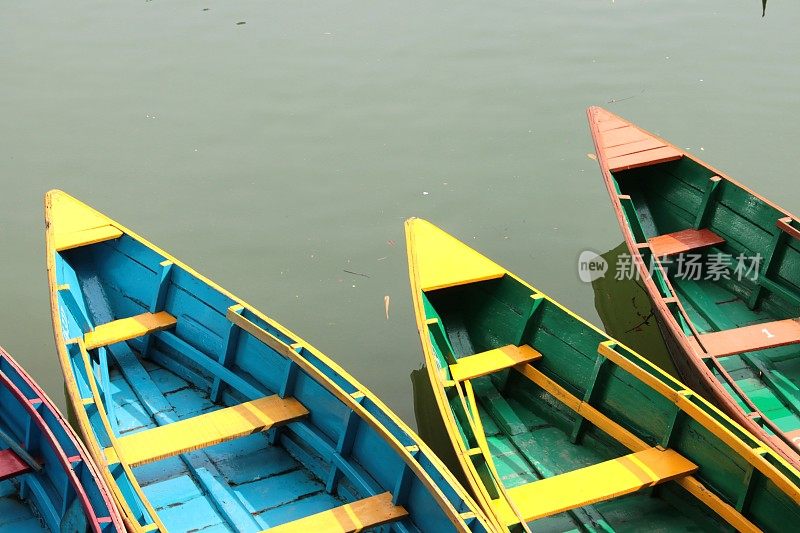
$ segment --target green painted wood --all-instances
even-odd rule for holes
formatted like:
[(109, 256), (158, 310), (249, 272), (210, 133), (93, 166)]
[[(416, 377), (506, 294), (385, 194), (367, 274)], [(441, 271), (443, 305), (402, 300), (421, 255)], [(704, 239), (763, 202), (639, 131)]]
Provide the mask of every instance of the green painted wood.
[[(667, 444), (701, 466), (701, 477), (726, 501), (737, 506), (747, 485), (747, 462), (693, 419), (676, 413), (675, 405), (617, 366), (598, 362), (597, 347), (608, 338), (571, 316), (545, 298), (535, 311), (535, 328), (526, 330), (527, 341), (544, 356), (533, 364), (541, 372), (648, 442)], [(475, 379), (473, 386), (492, 459), (507, 489), (532, 480), (552, 476), (621, 455), (627, 451), (598, 428), (586, 423), (571, 410), (515, 371)], [(446, 289), (427, 293), (426, 318), (439, 318), (447, 337), (433, 346), (436, 350), (452, 348), (455, 359), (518, 341), (527, 322), (530, 306), (530, 289), (510, 277)], [(568, 513), (556, 520), (567, 520), (575, 529), (601, 524), (608, 530), (659, 528), (665, 530), (714, 529), (720, 526), (705, 509), (681, 489), (669, 484), (655, 492), (607, 501)], [(774, 527), (784, 520), (800, 518), (800, 510), (780, 503), (780, 496), (774, 492), (761, 501), (753, 495), (742, 507)], [(452, 395), (450, 405), (467, 449), (476, 445), (457, 397)], [(686, 289), (698, 299), (720, 307), (716, 299), (728, 293), (707, 289), (701, 283)], [(491, 494), (496, 493), (479, 454), (472, 458)], [(754, 380), (751, 392), (768, 391), (759, 380)], [(740, 320), (741, 308), (736, 308), (734, 320)], [(714, 310), (710, 316), (717, 317), (724, 311)], [(621, 347), (617, 349), (627, 357), (633, 357)], [(749, 438), (731, 425), (730, 430)], [(751, 372), (744, 364), (738, 371)]]
[(722, 182), (719, 177), (713, 177), (708, 180), (703, 197), (696, 216), (694, 226), (695, 229), (699, 229), (705, 227), (713, 208), (717, 193)]
[[(583, 397), (584, 404), (592, 405), (592, 398), (596, 395), (599, 388), (598, 383), (604, 368), (609, 364), (608, 359), (599, 355), (596, 359), (589, 383), (585, 390)], [(577, 416), (575, 425), (570, 437), (570, 441), (574, 443), (579, 443), (587, 424), (585, 418), (581, 416)]]
[[(649, 213), (658, 235), (690, 228), (707, 227), (725, 239), (725, 243), (706, 251), (706, 255), (720, 253), (729, 258), (761, 256), (762, 262), (756, 279), (731, 279), (688, 281), (675, 279), (675, 269), (670, 269), (671, 281), (693, 325), (701, 332), (718, 331), (800, 316), (800, 242), (775, 226), (785, 213), (732, 182), (711, 180), (715, 172), (698, 162), (684, 158), (679, 161), (617, 173), (615, 185), (621, 195), (630, 195), (633, 204), (632, 211)], [(781, 347), (724, 358), (721, 363), (750, 400), (774, 423), (784, 430), (800, 430), (800, 387), (800, 364), (793, 363), (800, 355), (798, 347)], [(686, 335), (690, 334), (688, 326), (673, 305), (673, 314)], [(731, 386), (725, 388), (743, 408), (743, 399), (737, 398)], [(641, 228), (631, 226), (634, 236)], [(712, 373), (723, 379), (713, 368)]]

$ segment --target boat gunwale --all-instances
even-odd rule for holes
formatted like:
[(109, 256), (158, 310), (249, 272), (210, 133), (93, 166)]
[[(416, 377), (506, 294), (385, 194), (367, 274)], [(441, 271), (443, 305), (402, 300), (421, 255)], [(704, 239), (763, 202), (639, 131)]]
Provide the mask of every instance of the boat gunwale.
[[(725, 445), (733, 450), (773, 483), (796, 503), (800, 505), (800, 487), (766, 459), (767, 455), (777, 461), (800, 480), (800, 473), (780, 455), (730, 417), (700, 395), (692, 394), (699, 404), (692, 402), (673, 388), (674, 398), (650, 384), (651, 380), (657, 380), (667, 388), (669, 383), (691, 392), (684, 384), (624, 344), (610, 337), (598, 328), (506, 269), (505, 275), (531, 290), (532, 294), (537, 294), (569, 316), (606, 339), (601, 345), (610, 343), (625, 349), (625, 353), (614, 350), (617, 355), (630, 362), (632, 366), (627, 368), (613, 360), (611, 362), (640, 381), (647, 387), (668, 399), (681, 411), (707, 429)], [(465, 459), (467, 451), (461, 438), (451, 409), (444, 396), (444, 383), (437, 370), (439, 366), (432, 349), (421, 296), (423, 292), (417, 283), (416, 260), (411, 227), (415, 218), (406, 220), (406, 236), (408, 249), (409, 269), (417, 324), (429, 377), (451, 442), (457, 446), (456, 454), (472, 487), (480, 494), (483, 501), (491, 500), (474, 466)], [(756, 446), (750, 449), (744, 440), (722, 422), (750, 438)], [(705, 489), (705, 484), (696, 476), (686, 476), (696, 481)], [(698, 497), (699, 501), (715, 512), (719, 511)], [(744, 446), (736, 446), (731, 443), (740, 443)]]
[(108, 516), (98, 516), (84, 487), (73, 468), (60, 442), (37, 408), (32, 403), (33, 399), (28, 398), (24, 393), (4, 372), (0, 372), (0, 385), (7, 389), (34, 422), (57, 457), (60, 466), (81, 503), (81, 505), (89, 520), (92, 530), (98, 533), (102, 531), (99, 520), (107, 517), (118, 531), (124, 531), (123, 521), (109, 492), (110, 491), (87, 450), (49, 397), (43, 390), (22, 367), (4, 348), (0, 345), (0, 359), (5, 360), (31, 389), (40, 403), (47, 409), (64, 431), (64, 435), (76, 449), (83, 465), (87, 469), (97, 486), (100, 495), (108, 511)]
[[(143, 528), (133, 517), (130, 507), (119, 491), (110, 473), (104, 451), (99, 446), (95, 438), (85, 410), (81, 404), (76, 381), (71, 368), (66, 346), (67, 340), (63, 339), (59, 309), (55, 263), (56, 252), (51, 208), (54, 195), (63, 195), (108, 219), (109, 223), (126, 235), (181, 268), (190, 275), (249, 311), (256, 317), (285, 335), (296, 341), (366, 398), (403, 433), (412, 440), (444, 482), (466, 505), (475, 518), (488, 530), (490, 522), (471, 497), (428, 446), (387, 406), (367, 388), (335, 362), (287, 328), (141, 236), (107, 216), (62, 191), (55, 189), (46, 192), (45, 199), (46, 257), (54, 337), (69, 398), (74, 407), (81, 432), (87, 437), (90, 454), (100, 462), (102, 472), (109, 481), (111, 488), (124, 510), (122, 519), (135, 530), (140, 532)], [(445, 515), (458, 531), (470, 531), (464, 518), (430, 475), (396, 436), (335, 382), (298, 353), (290, 349), (296, 362), (302, 365), (309, 375), (353, 411), (386, 441), (429, 491)], [(95, 401), (102, 402), (102, 398), (94, 397)], [(157, 513), (153, 517), (155, 521), (159, 521)], [(147, 498), (141, 493), (143, 500), (147, 503)], [(135, 480), (128, 469), (128, 474)]]
[[(634, 263), (656, 312), (672, 338), (678, 345), (686, 360), (719, 403), (725, 406), (726, 413), (762, 441), (769, 442), (771, 447), (777, 451), (783, 459), (795, 468), (800, 470), (800, 450), (786, 442), (785, 431), (773, 438), (756, 421), (743, 412), (736, 401), (724, 388), (722, 383), (694, 350), (689, 340), (668, 307), (664, 297), (644, 264), (641, 252), (626, 220), (619, 196), (616, 192), (614, 184), (614, 177), (609, 168), (605, 149), (600, 143), (602, 135), (595, 117), (600, 110), (610, 113), (620, 120), (642, 131), (656, 139), (680, 151), (683, 156), (714, 173), (719, 177), (737, 187), (793, 220), (799, 220), (794, 215), (717, 169), (670, 142), (640, 127), (629, 121), (598, 106), (590, 106), (586, 112), (599, 166), (619, 225), (629, 252), (634, 258)], [(763, 419), (769, 419), (758, 410)]]

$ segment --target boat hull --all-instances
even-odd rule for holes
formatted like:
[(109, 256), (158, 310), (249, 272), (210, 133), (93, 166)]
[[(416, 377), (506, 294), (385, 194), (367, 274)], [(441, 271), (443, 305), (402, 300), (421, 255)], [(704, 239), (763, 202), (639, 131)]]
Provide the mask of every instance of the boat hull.
[[(737, 324), (727, 319), (716, 324), (713, 320), (723, 316), (715, 307), (715, 301), (729, 301), (757, 310), (758, 304), (780, 308), (775, 294), (760, 287), (725, 287), (726, 293), (720, 292), (720, 283), (698, 291), (691, 286), (678, 286), (671, 269), (650, 267), (654, 253), (673, 253), (667, 248), (660, 248), (657, 224), (683, 229), (682, 223), (696, 228), (676, 232), (680, 254), (706, 254), (705, 250), (725, 245), (726, 240), (708, 231), (709, 226), (734, 243), (748, 232), (766, 233), (763, 228), (748, 228), (744, 218), (736, 222), (738, 229), (725, 229), (724, 222), (739, 217), (774, 217), (781, 225), (780, 217), (794, 218), (783, 210), (726, 175), (666, 141), (600, 108), (590, 108), (587, 112), (600, 167), (613, 209), (638, 275), (651, 301), (672, 360), (682, 379), (694, 389), (702, 393), (746, 429), (771, 446), (786, 460), (796, 468), (800, 467), (796, 433), (800, 428), (800, 420), (784, 422), (781, 428), (766, 414), (767, 408), (785, 403), (790, 395), (765, 380), (770, 402), (760, 409), (748, 395), (750, 391), (742, 389), (724, 360), (694, 340), (706, 333), (730, 332), (724, 346), (737, 345)], [(686, 186), (678, 181), (674, 185), (664, 180), (671, 188), (663, 196), (680, 194), (685, 208), (698, 210), (693, 221), (677, 223), (669, 213), (656, 212), (656, 195), (647, 196), (636, 182), (645, 183), (650, 169), (666, 168), (665, 174), (677, 175), (681, 172), (704, 176), (710, 184), (700, 202), (685, 192)], [(620, 142), (632, 142), (629, 146), (649, 145), (652, 152), (669, 150), (672, 158), (666, 161), (656, 156), (647, 157), (648, 150), (620, 157)], [(752, 323), (766, 322), (768, 315), (738, 311), (739, 315)], [(760, 382), (765, 367), (758, 360), (754, 366), (746, 359)], [(700, 247), (681, 236), (688, 232), (700, 240)], [(782, 231), (769, 228), (777, 243), (783, 237)], [(743, 205), (739, 214), (732, 198), (737, 198)], [(691, 324), (696, 321), (703, 324), (704, 330), (699, 331)], [(788, 405), (788, 412), (797, 412), (799, 405)], [(709, 233), (718, 239), (714, 241), (702, 241)], [(724, 205), (714, 198), (726, 194)], [(787, 419), (786, 410), (778, 416)], [(750, 254), (754, 253), (755, 244), (751, 244)], [(689, 298), (691, 288), (697, 295)], [(730, 390), (734, 390), (739, 400), (733, 397)], [(768, 281), (764, 282), (767, 287), (775, 287)], [(797, 335), (790, 343), (800, 341)], [(790, 315), (792, 306), (785, 306)]]
[(0, 348), (0, 481), (0, 531), (104, 532), (108, 533), (125, 531), (109, 492), (85, 450), (52, 402), (7, 352)]
[[(717, 530), (726, 522), (741, 531), (780, 530), (785, 522), (800, 517), (800, 474), (729, 418), (681, 383), (507, 271), (424, 220), (409, 219), (406, 229), (412, 295), (428, 376), (455, 455), (479, 503), (505, 527), (559, 532), (601, 523), (604, 529)], [(749, 507), (748, 471), (752, 467), (782, 494), (759, 510)], [(637, 482), (627, 484), (629, 461), (645, 465), (645, 472), (661, 473), (650, 479), (648, 496), (635, 495), (642, 488)], [(669, 456), (667, 472), (657, 459), (663, 453)], [(762, 486), (758, 494), (777, 494)]]
[(206, 530), (262, 531), (319, 530), (344, 531), (382, 527), (394, 531), (488, 531), (486, 519), (428, 448), (379, 400), (331, 360), (290, 331), (123, 226), (58, 190), (47, 194), (48, 262), (54, 330), (70, 401), (86, 441), (104, 468), (131, 531)]

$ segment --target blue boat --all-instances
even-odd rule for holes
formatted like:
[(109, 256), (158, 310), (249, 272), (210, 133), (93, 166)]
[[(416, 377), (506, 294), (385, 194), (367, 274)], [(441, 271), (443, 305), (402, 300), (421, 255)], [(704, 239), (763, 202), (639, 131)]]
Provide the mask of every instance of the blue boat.
[(485, 531), (495, 529), (434, 455), (387, 407), (331, 360), (290, 331), (113, 220), (58, 190), (46, 194), (47, 257), (54, 330), (68, 395), (83, 438), (108, 480), (130, 531), (276, 531)]
[(31, 532), (56, 532), (83, 533), (87, 531), (109, 533), (124, 531), (124, 527), (107, 488), (91, 462), (85, 450), (54, 405), (38, 386), (11, 357), (0, 347), (0, 532), (26, 533)]

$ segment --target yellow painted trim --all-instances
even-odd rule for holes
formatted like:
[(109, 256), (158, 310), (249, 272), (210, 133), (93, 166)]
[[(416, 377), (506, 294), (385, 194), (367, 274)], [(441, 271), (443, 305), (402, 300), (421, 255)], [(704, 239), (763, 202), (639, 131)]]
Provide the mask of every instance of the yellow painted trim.
[(622, 496), (691, 474), (697, 470), (698, 466), (674, 451), (655, 448), (649, 448), (642, 451), (522, 485), (508, 490), (509, 497), (518, 503), (521, 512), (527, 522), (569, 510)]
[(648, 449), (649, 445), (634, 435), (622, 426), (593, 407), (570, 393), (540, 371), (528, 365), (514, 368), (520, 373), (552, 395), (559, 401), (585, 419), (602, 430), (624, 446), (636, 452)]
[(674, 481), (680, 485), (701, 502), (714, 511), (738, 532), (745, 533), (759, 533), (763, 531), (750, 521), (732, 506), (720, 499), (717, 495), (710, 491), (696, 478), (692, 476), (688, 476)]
[[(377, 432), (383, 435), (389, 445), (404, 459), (406, 463), (426, 486), (457, 528), (467, 528), (459, 514), (438, 487), (422, 469), (405, 446), (391, 434), (387, 432), (381, 423), (358, 402), (356, 393), (348, 394), (337, 384), (331, 381), (299, 353), (270, 333), (242, 315), (228, 310), (227, 315), (228, 319), (239, 327), (282, 355), (293, 361), (311, 375), (328, 381), (330, 391), (372, 427)], [(375, 398), (364, 388), (359, 390), (373, 402)], [(417, 441), (416, 445), (421, 449), (425, 449), (421, 441)], [(311, 348), (304, 343), (307, 350)], [(332, 365), (333, 370), (339, 370)], [(315, 352), (317, 356), (322, 354)]]
[(381, 494), (350, 503), (265, 530), (271, 533), (323, 532), (330, 533), (354, 533), (401, 519), (409, 515), (403, 506), (393, 506), (391, 493), (386, 492)]
[[(491, 500), (480, 478), (470, 460), (466, 459), (469, 453), (462, 440), (444, 389), (454, 385), (442, 376), (430, 342), (429, 323), (424, 311), (421, 294), (424, 290), (418, 277), (419, 251), (415, 245), (415, 228), (420, 222), (429, 223), (418, 219), (408, 219), (405, 225), (407, 250), (412, 298), (425, 361), (435, 398), (450, 440), (470, 488), (481, 507), (496, 519), (497, 523), (504, 522), (492, 509)], [(743, 441), (734, 450), (740, 453), (766, 477), (771, 480), (797, 503), (800, 504), (800, 489), (788, 478), (769, 463), (760, 452), (765, 447), (772, 463), (779, 463), (788, 470), (796, 472), (783, 458), (750, 435), (752, 442), (757, 444), (756, 451), (749, 449)], [(708, 491), (697, 489), (703, 485), (695, 478), (689, 477), (678, 481), (693, 489), (689, 491), (715, 510), (724, 519), (731, 523), (737, 522), (736, 510)], [(649, 446), (617, 423), (610, 420), (603, 429), (632, 451), (640, 451)], [(599, 329), (510, 272), (504, 274), (531, 290), (536, 295), (546, 298), (548, 304), (556, 307), (589, 329), (606, 338), (610, 342), (616, 342)], [(593, 417), (604, 416), (595, 409), (558, 387), (552, 391), (558, 399), (574, 409), (591, 422)], [(728, 433), (724, 441), (729, 444), (738, 438), (703, 410), (697, 408), (690, 415), (706, 427), (717, 426), (718, 436)], [(651, 368), (661, 382), (661, 387), (667, 387), (666, 382), (673, 383), (678, 391), (686, 387), (647, 360), (626, 347), (633, 357), (641, 364)], [(741, 431), (743, 435), (749, 435), (747, 431), (701, 397), (696, 398), (707, 410), (713, 411), (715, 416)], [(528, 364), (516, 368), (524, 373), (531, 368)], [(745, 529), (750, 522), (740, 522), (740, 529)], [(542, 382), (556, 383), (542, 375)], [(687, 402), (686, 396), (678, 393), (683, 402)], [(647, 372), (633, 375), (639, 378)]]
[(465, 381), (463, 384), (467, 398), (462, 393), (459, 385), (456, 386), (460, 399), (481, 453), (489, 469), (501, 498), (492, 500), (493, 509), (502, 517), (505, 524), (511, 526), (519, 524), (526, 533), (532, 532), (524, 520), (522, 514), (516, 504), (515, 500), (510, 497), (495, 466), (482, 424), (474, 391), (471, 381)]
[[(95, 399), (94, 404), (100, 414), (101, 420), (111, 442), (111, 448), (115, 447), (117, 439), (110, 424), (105, 407), (101, 399), (102, 397), (98, 389), (91, 364), (89, 355), (81, 339), (75, 339), (73, 342), (78, 344), (92, 394)], [(97, 442), (92, 434), (91, 442), (100, 453), (99, 457), (95, 456), (95, 461), (107, 468), (101, 468), (104, 474), (108, 473), (110, 479), (109, 486), (117, 501), (124, 503), (119, 507), (122, 512), (131, 521), (129, 527), (138, 532), (142, 527), (138, 520), (134, 518), (130, 509), (108, 468), (113, 463), (109, 462), (105, 452), (97, 447)], [(128, 465), (117, 457), (116, 459), (128, 475), (134, 490), (141, 500), (148, 514), (161, 532), (166, 533), (167, 529), (145, 495)], [(86, 411), (81, 409), (80, 413), (86, 416), (86, 421), (89, 432), (93, 434)], [(122, 519), (127, 521), (124, 515)]]
[[(78, 429), (92, 457), (101, 467), (101, 473), (112, 491), (129, 530), (138, 532), (142, 531), (126, 501), (121, 495), (108, 468), (103, 451), (98, 445), (81, 400), (63, 337), (56, 287), (55, 254), (54, 226), (66, 223), (68, 227), (79, 226), (85, 221), (60, 220), (52, 205), (65, 199), (78, 205), (81, 212), (74, 218), (102, 219), (95, 226), (111, 223), (126, 235), (142, 244), (235, 302), (286, 335), (295, 339), (319, 360), (336, 372), (379, 409), (399, 428), (410, 436), (426, 457), (459, 496), (473, 509), (477, 511), (478, 520), (490, 531), (500, 530), (484, 514), (436, 455), (416, 435), (408, 426), (377, 397), (337, 364), (290, 330), (267, 316), (137, 234), (61, 191), (51, 190), (45, 196), (46, 256), (54, 337), (64, 378), (68, 401), (74, 408)], [(403, 449), (401, 456), (423, 483), (458, 531), (467, 532), (469, 529), (458, 511), (453, 507), (448, 498), (408, 451)], [(371, 419), (373, 428), (393, 446), (404, 446), (394, 437), (356, 401), (351, 398), (344, 402), (363, 418)], [(311, 374), (326, 389), (347, 396), (337, 384), (307, 362)], [(140, 497), (149, 505), (135, 479), (131, 476)], [(98, 396), (96, 400), (101, 404), (103, 400)], [(130, 476), (130, 469), (123, 464)], [(162, 532), (167, 532), (161, 524)]]
[[(599, 344), (598, 353), (611, 361), (670, 400), (680, 409), (699, 423), (745, 459), (750, 464), (765, 476), (770, 478), (779, 488), (800, 503), (800, 488), (783, 474), (772, 467), (764, 456), (767, 449), (769, 454), (775, 454), (770, 449), (743, 428), (739, 427), (743, 434), (750, 439), (749, 443), (744, 441), (727, 428), (721, 425), (689, 398), (694, 397), (705, 403), (702, 397), (696, 395), (689, 389), (682, 386), (681, 382), (674, 381), (675, 385), (682, 388), (676, 390), (638, 366), (613, 349), (614, 341), (606, 341)], [(651, 368), (658, 368), (650, 363)]]
[(308, 415), (308, 410), (294, 398), (283, 398), (273, 395), (178, 421), (118, 438), (115, 444), (116, 453), (131, 466), (137, 466), (228, 441), (240, 437), (267, 430), (273, 427), (291, 422)]
[[(559, 400), (564, 399), (563, 403), (588, 420), (594, 425), (631, 450), (637, 452), (650, 448), (647, 443), (600, 412), (584, 403), (565, 389), (539, 371), (529, 366), (522, 368), (517, 367), (517, 370)], [(713, 493), (707, 490), (697, 478), (689, 476), (675, 480), (710, 509), (716, 513), (739, 531), (761, 531), (756, 526), (740, 513)]]
[(495, 510), (490, 496), (469, 456), (474, 450), (468, 449), (462, 439), (449, 404), (445, 389), (448, 384), (455, 386), (455, 382), (446, 383), (430, 343), (429, 325), (433, 319), (426, 318), (421, 297), (422, 291), (417, 265), (418, 252), (414, 242), (414, 226), (416, 219), (410, 219), (405, 222), (406, 251), (407, 252), (412, 299), (426, 367), (433, 393), (438, 409), (463, 473), (469, 486), (468, 489), (491, 521), (493, 529), (499, 531), (507, 530), (506, 517), (500, 516)]
[(117, 320), (97, 326), (93, 331), (87, 332), (84, 336), (84, 343), (88, 351), (100, 347), (132, 339), (175, 326), (177, 322), (176, 318), (163, 311), (157, 313), (144, 313), (135, 316)]

